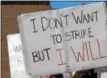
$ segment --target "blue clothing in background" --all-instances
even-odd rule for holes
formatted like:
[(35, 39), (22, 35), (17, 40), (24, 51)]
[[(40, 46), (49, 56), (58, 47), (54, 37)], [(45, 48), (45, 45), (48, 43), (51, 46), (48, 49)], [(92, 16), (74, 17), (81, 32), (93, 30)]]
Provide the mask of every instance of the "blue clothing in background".
[(88, 4), (95, 3), (98, 1), (76, 1), (78, 2), (74, 1), (52, 1), (50, 0), (50, 5), (52, 9), (64, 8), (69, 7), (75, 6)]

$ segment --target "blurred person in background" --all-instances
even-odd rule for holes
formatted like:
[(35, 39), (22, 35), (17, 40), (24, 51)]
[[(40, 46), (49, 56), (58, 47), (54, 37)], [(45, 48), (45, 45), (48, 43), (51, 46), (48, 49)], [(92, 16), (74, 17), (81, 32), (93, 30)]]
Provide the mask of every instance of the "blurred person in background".
[(94, 72), (94, 69), (91, 69), (89, 70), (77, 71), (74, 76), (73, 78), (97, 78), (97, 73)]

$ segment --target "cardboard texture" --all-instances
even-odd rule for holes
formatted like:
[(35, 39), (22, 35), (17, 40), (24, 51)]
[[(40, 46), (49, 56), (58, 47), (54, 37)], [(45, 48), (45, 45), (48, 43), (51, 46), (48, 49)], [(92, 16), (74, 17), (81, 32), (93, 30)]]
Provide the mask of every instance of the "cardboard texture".
[[(27, 72), (28, 73), (34, 76), (43, 75), (56, 74), (58, 73), (69, 72), (94, 68), (100, 67), (107, 66), (107, 61), (106, 42), (106, 20), (105, 3), (101, 3), (98, 3), (81, 6), (72, 7), (61, 9), (55, 10), (51, 10), (38, 12), (22, 14), (19, 17), (18, 15), (18, 20), (21, 38), (22, 40), (23, 50), (25, 61), (26, 68)], [(63, 16), (65, 17), (65, 15), (69, 17), (65, 18), (63, 18)], [(81, 19), (81, 21), (78, 21), (78, 19)], [(51, 66), (47, 68), (44, 68), (48, 66)], [(94, 14), (97, 13), (98, 11), (98, 14)]]
[(20, 14), (25, 13), (37, 12), (38, 11), (49, 10), (50, 8), (50, 6), (48, 5), (21, 5), (17, 4), (19, 5), (12, 4), (14, 5), (8, 4), (10, 5), (2, 5), (2, 49), (1, 47), (2, 51), (1, 53), (2, 59), (1, 61), (3, 62), (1, 63), (2, 71), (1, 76), (2, 74), (1, 78), (12, 78), (10, 76), (9, 65), (8, 52), (7, 45), (7, 41), (6, 36), (9, 34), (13, 34), (19, 32), (17, 20), (17, 16)]

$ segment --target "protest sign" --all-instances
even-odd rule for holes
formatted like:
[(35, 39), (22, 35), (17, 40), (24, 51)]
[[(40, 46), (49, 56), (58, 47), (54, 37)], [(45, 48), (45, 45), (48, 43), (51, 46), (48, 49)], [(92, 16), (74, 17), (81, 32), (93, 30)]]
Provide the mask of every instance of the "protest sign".
[(8, 50), (9, 57), (10, 71), (11, 78), (41, 78), (39, 77), (33, 77), (27, 74), (25, 70), (24, 60), (22, 50), (22, 45), (20, 37), (20, 34), (9, 34), (11, 35), (7, 35)]
[(86, 69), (98, 67), (107, 65), (107, 61), (106, 42), (106, 16), (105, 3), (97, 3), (93, 4), (85, 5), (82, 6), (72, 7), (61, 9), (44, 11), (32, 13), (28, 13), (20, 15), (18, 18), (19, 27), (22, 41), (23, 47), (27, 70), (28, 73), (32, 75), (39, 75), (52, 74), (61, 73), (69, 71), (73, 71)]

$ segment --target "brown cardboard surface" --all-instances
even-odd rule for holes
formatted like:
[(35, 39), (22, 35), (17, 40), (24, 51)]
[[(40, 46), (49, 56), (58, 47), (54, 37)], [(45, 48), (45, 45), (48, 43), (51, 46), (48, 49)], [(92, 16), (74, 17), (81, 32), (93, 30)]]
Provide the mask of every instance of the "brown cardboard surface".
[(2, 64), (1, 62), (2, 71), (1, 76), (2, 74), (1, 78), (12, 78), (10, 77), (9, 64), (8, 54), (7, 43), (7, 35), (10, 34), (14, 34), (19, 32), (18, 27), (17, 17), (19, 14), (33, 12), (47, 10), (51, 9), (50, 8), (50, 6), (48, 5), (2, 5), (2, 35), (1, 33), (2, 37), (1, 35), (2, 39), (2, 46), (1, 50), (2, 48), (1, 53), (2, 53), (1, 56), (2, 57), (1, 60)]

